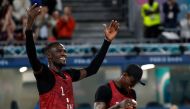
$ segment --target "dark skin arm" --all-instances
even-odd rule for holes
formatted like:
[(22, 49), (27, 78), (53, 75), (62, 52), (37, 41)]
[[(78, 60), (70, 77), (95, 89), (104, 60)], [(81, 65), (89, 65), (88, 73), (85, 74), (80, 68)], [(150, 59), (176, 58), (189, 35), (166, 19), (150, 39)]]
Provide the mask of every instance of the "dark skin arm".
[(26, 49), (29, 60), (34, 71), (34, 75), (35, 74), (43, 73), (41, 72), (42, 70), (42, 65), (40, 61), (39, 61), (37, 57), (36, 50), (33, 38), (32, 30), (32, 26), (36, 18), (40, 13), (41, 11), (41, 7), (37, 7), (37, 4), (35, 4), (28, 9), (27, 10), (27, 17), (28, 15), (26, 30)]
[(109, 47), (109, 43), (111, 43), (115, 38), (118, 32), (119, 27), (119, 23), (116, 21), (112, 20), (109, 25), (110, 26), (104, 25), (104, 29), (105, 39), (104, 43), (101, 48), (100, 51), (95, 58), (94, 58), (89, 66), (90, 67), (85, 68), (80, 70), (80, 77), (79, 81), (80, 80), (88, 76), (92, 76), (91, 75), (96, 73), (98, 70), (101, 64), (102, 63), (107, 51)]

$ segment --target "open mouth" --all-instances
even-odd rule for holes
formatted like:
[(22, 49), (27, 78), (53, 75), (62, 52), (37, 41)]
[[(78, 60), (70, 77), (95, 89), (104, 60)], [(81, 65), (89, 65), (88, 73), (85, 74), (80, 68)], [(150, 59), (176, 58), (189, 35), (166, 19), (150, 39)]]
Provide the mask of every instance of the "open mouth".
[(63, 63), (67, 62), (66, 61), (66, 58), (65, 57), (62, 57), (58, 59)]
[(67, 60), (65, 59), (67, 58), (64, 57), (60, 58), (60, 60)]

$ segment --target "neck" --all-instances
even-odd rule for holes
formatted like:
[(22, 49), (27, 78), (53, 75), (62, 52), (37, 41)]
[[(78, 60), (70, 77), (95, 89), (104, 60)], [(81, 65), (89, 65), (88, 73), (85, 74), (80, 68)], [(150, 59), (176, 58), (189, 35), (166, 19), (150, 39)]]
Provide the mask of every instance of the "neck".
[(114, 80), (114, 82), (118, 90), (122, 93), (126, 95), (128, 93), (128, 89), (127, 91), (123, 86), (122, 88), (121, 81), (119, 78), (118, 80)]
[(114, 80), (115, 83), (118, 88), (121, 88), (121, 84), (120, 79), (116, 79), (118, 80)]
[(49, 68), (55, 70), (53, 71), (59, 72), (61, 69), (61, 67), (57, 66), (56, 67), (53, 63), (49, 62)]

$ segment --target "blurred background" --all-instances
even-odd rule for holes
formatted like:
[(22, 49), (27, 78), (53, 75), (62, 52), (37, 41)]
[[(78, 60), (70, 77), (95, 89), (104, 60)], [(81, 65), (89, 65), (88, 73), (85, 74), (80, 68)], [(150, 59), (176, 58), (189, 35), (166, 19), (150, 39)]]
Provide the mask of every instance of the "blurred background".
[[(155, 106), (161, 109), (167, 108), (174, 109), (190, 109), (190, 65), (190, 6), (190, 0), (153, 0), (159, 4), (158, 10), (156, 10), (157, 22), (156, 24), (149, 21), (145, 21), (145, 16), (146, 12), (143, 12), (143, 6), (150, 1), (148, 0), (0, 0), (0, 109), (37, 109), (38, 101), (38, 94), (36, 86), (36, 82), (34, 77), (26, 55), (25, 44), (25, 37), (24, 32), (27, 18), (25, 10), (30, 6), (35, 3), (43, 6), (41, 15), (37, 18), (33, 29), (34, 31), (34, 37), (38, 56), (45, 64), (47, 61), (43, 54), (43, 49), (49, 42), (59, 41), (65, 45), (69, 56), (67, 61), (68, 67), (80, 68), (88, 65), (102, 44), (104, 37), (102, 24), (108, 23), (113, 19), (120, 21), (120, 30), (118, 36), (113, 42), (104, 61), (102, 66), (97, 74), (91, 77), (85, 79), (79, 82), (73, 83), (74, 89), (76, 108), (81, 109), (92, 109), (93, 105), (95, 92), (99, 86), (111, 80), (119, 77), (123, 69), (129, 64), (135, 63), (140, 65), (144, 72), (142, 79), (146, 84), (146, 86), (136, 85), (135, 88), (137, 95), (138, 109), (149, 108), (149, 106)], [(146, 34), (150, 32), (154, 34)]]

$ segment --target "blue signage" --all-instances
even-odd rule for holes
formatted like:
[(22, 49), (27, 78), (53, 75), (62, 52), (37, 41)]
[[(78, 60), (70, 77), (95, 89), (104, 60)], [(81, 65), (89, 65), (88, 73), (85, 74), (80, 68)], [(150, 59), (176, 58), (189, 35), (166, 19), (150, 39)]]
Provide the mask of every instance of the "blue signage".
[[(146, 55), (142, 56), (107, 56), (104, 60), (103, 65), (110, 66), (122, 66), (124, 65), (133, 63), (138, 64), (172, 64), (170, 65), (174, 64), (178, 65), (185, 64), (190, 64), (190, 56), (188, 55), (178, 55), (174, 56), (164, 55)], [(15, 68), (23, 66), (30, 66), (29, 62), (27, 58), (0, 58), (0, 68)], [(68, 57), (67, 61), (67, 65), (70, 66), (86, 66), (91, 62), (92, 58), (93, 57)], [(41, 61), (45, 63), (47, 63), (46, 58), (40, 58)]]

